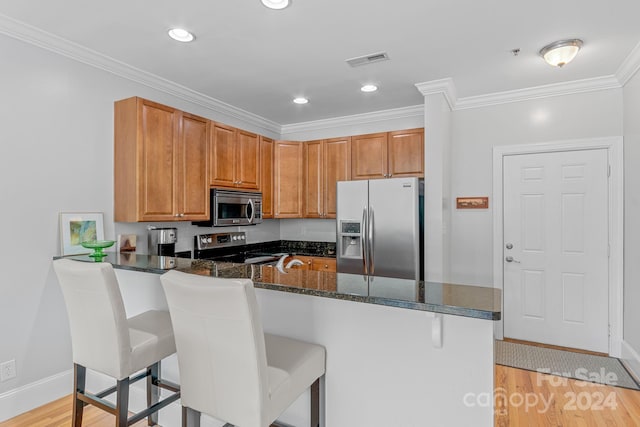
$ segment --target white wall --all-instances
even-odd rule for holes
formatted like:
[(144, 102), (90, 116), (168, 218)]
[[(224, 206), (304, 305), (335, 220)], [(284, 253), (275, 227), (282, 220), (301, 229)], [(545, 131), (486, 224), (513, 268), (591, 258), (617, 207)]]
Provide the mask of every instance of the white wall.
[[(180, 108), (193, 113), (270, 136), (269, 132), (171, 96), (167, 94), (11, 38), (0, 36), (2, 66), (0, 114), (3, 118), (0, 128), (2, 151), (0, 158), (1, 204), (0, 223), (4, 224), (3, 241), (0, 252), (3, 263), (3, 278), (0, 284), (0, 321), (2, 336), (0, 347), (0, 362), (16, 359), (17, 378), (0, 383), (0, 394), (61, 372), (71, 368), (71, 353), (66, 311), (51, 265), (52, 256), (59, 254), (58, 212), (103, 212), (105, 216), (105, 237), (115, 238), (113, 215), (113, 101), (136, 95)], [(263, 227), (264, 233), (279, 239), (278, 221)], [(260, 239), (268, 236), (252, 233), (252, 238)], [(7, 414), (0, 412), (0, 421)]]
[(640, 316), (640, 267), (640, 255), (640, 170), (640, 119), (640, 74), (636, 74), (623, 88), (624, 103), (624, 167), (625, 177), (624, 200), (625, 217), (624, 226), (624, 306), (623, 357), (630, 365), (638, 377), (640, 377)]
[[(451, 187), (450, 200), (452, 212), (450, 232), (451, 250), (451, 281), (455, 283), (493, 286), (492, 257), (492, 150), (494, 146), (556, 141), (571, 139), (622, 135), (622, 88), (547, 98), (472, 109), (454, 111), (453, 116), (451, 156)], [(465, 196), (489, 196), (489, 210), (455, 210), (455, 198)]]

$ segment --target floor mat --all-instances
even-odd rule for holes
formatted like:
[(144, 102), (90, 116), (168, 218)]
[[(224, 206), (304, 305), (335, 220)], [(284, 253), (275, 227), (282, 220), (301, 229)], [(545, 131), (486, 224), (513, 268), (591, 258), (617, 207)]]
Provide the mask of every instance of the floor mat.
[(574, 379), (639, 390), (640, 388), (617, 358), (592, 355), (509, 342), (496, 339), (495, 363), (501, 365), (544, 373), (548, 373)]

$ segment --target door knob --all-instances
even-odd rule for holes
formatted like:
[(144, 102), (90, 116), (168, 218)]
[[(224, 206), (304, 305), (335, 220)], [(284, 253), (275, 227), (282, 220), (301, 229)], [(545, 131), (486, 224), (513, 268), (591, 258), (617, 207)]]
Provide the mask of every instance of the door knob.
[(520, 263), (520, 261), (515, 260), (512, 256), (508, 256), (505, 258), (506, 262), (511, 262)]
[(513, 244), (511, 243), (507, 243), (506, 245), (506, 249), (511, 249), (513, 248)]

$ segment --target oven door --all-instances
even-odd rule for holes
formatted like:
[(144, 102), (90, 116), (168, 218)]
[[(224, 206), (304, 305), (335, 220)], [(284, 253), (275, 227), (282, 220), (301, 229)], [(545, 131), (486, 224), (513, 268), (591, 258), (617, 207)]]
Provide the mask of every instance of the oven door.
[(232, 191), (220, 190), (214, 189), (213, 206), (212, 214), (214, 226), (250, 225), (262, 222), (261, 207), (261, 193), (255, 193)]

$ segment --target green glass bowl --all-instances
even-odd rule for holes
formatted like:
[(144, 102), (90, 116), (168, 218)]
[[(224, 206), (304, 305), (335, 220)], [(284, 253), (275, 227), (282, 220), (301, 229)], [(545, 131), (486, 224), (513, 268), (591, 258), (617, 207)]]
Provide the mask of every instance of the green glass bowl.
[(115, 241), (111, 240), (96, 240), (92, 241), (87, 241), (81, 242), (81, 245), (86, 248), (95, 250), (94, 252), (88, 256), (95, 258), (96, 260), (100, 260), (108, 255), (102, 251), (106, 248), (110, 247), (114, 245)]

